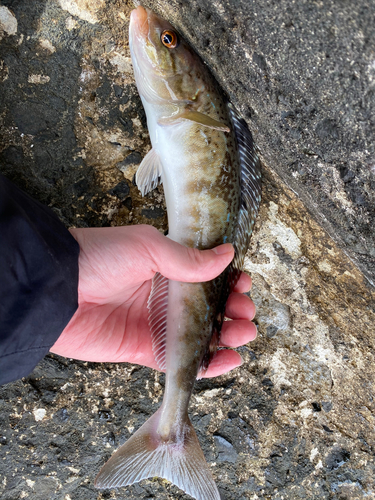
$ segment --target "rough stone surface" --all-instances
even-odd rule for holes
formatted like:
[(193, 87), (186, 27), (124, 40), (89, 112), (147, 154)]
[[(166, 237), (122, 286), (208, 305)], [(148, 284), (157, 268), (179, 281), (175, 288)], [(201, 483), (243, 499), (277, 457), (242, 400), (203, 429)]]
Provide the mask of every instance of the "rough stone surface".
[[(371, 2), (285, 2), (162, 0), (148, 3), (179, 27), (198, 49), (247, 120), (261, 149), (264, 162), (263, 202), (245, 264), (254, 281), (252, 297), (257, 306), (258, 340), (239, 349), (245, 362), (238, 370), (218, 378), (198, 381), (192, 399), (191, 418), (224, 500), (355, 499), (375, 498), (374, 308), (374, 231), (374, 97), (375, 79), (374, 8)], [(2, 0), (0, 11), (0, 171), (33, 196), (52, 207), (66, 224), (79, 227), (147, 223), (167, 229), (162, 187), (142, 198), (133, 182), (134, 172), (150, 146), (144, 114), (135, 87), (127, 42), (130, 3), (117, 0)], [(163, 480), (151, 479), (124, 489), (97, 491), (92, 483), (103, 462), (160, 406), (165, 376), (138, 366), (76, 362), (52, 355), (45, 358), (28, 378), (0, 388), (0, 497), (5, 500), (28, 498), (35, 500), (188, 499), (180, 490)]]
[[(131, 5), (121, 2), (108, 2), (108, 9), (104, 1), (93, 2), (66, 0), (59, 2), (45, 0), (34, 2), (3, 2), (18, 21), (18, 34), (4, 38), (1, 43), (0, 66), (1, 105), (0, 124), (2, 132), (0, 151), (1, 171), (32, 195), (53, 208), (66, 224), (79, 227), (147, 223), (161, 227), (167, 224), (161, 188), (142, 199), (132, 179), (149, 143), (145, 117), (133, 79), (127, 35)], [(119, 196), (116, 187), (119, 183), (127, 183), (130, 197)], [(150, 218), (141, 211), (156, 207), (160, 210)]]

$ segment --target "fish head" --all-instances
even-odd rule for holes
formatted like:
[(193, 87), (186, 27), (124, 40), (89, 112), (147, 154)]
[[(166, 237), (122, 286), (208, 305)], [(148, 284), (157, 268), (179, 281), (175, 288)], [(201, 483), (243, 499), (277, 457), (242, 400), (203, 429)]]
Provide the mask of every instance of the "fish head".
[(130, 48), (137, 86), (141, 97), (150, 103), (161, 104), (166, 102), (180, 104), (194, 102), (202, 84), (199, 80), (199, 74), (204, 72), (200, 69), (203, 64), (199, 57), (169, 22), (163, 19), (150, 10), (140, 6), (131, 12), (129, 35)]

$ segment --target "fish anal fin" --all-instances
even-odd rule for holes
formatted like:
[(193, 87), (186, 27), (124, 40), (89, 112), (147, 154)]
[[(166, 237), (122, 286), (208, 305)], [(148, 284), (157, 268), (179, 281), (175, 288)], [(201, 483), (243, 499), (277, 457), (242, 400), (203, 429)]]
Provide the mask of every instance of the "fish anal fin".
[(143, 196), (153, 189), (157, 187), (160, 182), (160, 178), (162, 174), (162, 167), (160, 159), (158, 153), (152, 148), (143, 159), (136, 173), (136, 183)]
[(188, 417), (181, 425), (180, 429), (167, 439), (162, 440), (157, 430), (161, 414), (160, 408), (110, 459), (101, 469), (95, 481), (95, 487), (100, 488), (115, 488), (129, 485), (147, 478), (156, 476), (166, 479), (197, 500), (220, 500), (220, 496), (207, 463), (205, 459), (196, 434)]
[(156, 362), (160, 370), (166, 370), (166, 328), (167, 318), (168, 296), (168, 282), (170, 281), (159, 273), (156, 273), (152, 281), (152, 285), (150, 295), (148, 300), (149, 322), (152, 340), (152, 347)]
[(172, 116), (160, 118), (157, 124), (166, 126), (169, 125), (173, 125), (182, 121), (185, 120), (194, 122), (206, 127), (213, 129), (219, 130), (225, 132), (229, 132), (230, 128), (225, 124), (219, 121), (214, 119), (207, 115), (193, 110), (185, 110)]

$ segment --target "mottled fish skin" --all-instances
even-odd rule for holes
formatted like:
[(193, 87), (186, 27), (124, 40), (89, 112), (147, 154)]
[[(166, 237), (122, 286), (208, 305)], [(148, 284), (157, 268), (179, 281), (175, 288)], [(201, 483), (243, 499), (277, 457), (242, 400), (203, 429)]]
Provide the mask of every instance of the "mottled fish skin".
[[(260, 174), (259, 161), (249, 132), (245, 123), (231, 106), (208, 69), (187, 43), (178, 35), (171, 24), (139, 6), (132, 14), (130, 29), (130, 45), (137, 86), (145, 109), (153, 149), (143, 161), (137, 173), (137, 182), (143, 194), (155, 187), (160, 176), (163, 183), (167, 207), (170, 238), (186, 246), (202, 249), (212, 248), (227, 241), (233, 243), (236, 253), (233, 263), (217, 278), (207, 283), (185, 283), (169, 281), (159, 275), (155, 278), (149, 302), (151, 328), (156, 358), (161, 369), (166, 369), (166, 385), (162, 406), (150, 420), (122, 447), (101, 470), (96, 481), (98, 487), (110, 487), (130, 484), (150, 475), (158, 475), (171, 481), (198, 500), (218, 500), (220, 497), (197, 441), (188, 416), (188, 406), (194, 384), (200, 369), (206, 369), (217, 347), (227, 298), (239, 275), (260, 201)], [(179, 45), (171, 48), (164, 46), (161, 40), (166, 32), (179, 38)], [(148, 454), (152, 453), (153, 469), (143, 464)], [(137, 462), (134, 456), (144, 457)]]

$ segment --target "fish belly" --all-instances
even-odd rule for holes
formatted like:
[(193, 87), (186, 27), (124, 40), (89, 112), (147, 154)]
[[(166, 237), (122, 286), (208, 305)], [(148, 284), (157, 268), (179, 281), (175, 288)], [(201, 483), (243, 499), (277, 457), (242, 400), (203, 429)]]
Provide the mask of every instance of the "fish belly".
[[(206, 133), (194, 124), (187, 122), (168, 127), (159, 127), (157, 134), (156, 147), (160, 156), (163, 168), (162, 179), (164, 188), (168, 217), (169, 237), (185, 246), (203, 249), (213, 247), (226, 241), (230, 241), (234, 218), (238, 209), (238, 194), (229, 197), (227, 192), (239, 190), (238, 175), (230, 164), (226, 150), (226, 139), (223, 132), (213, 130)], [(211, 141), (215, 139), (218, 145), (216, 154), (212, 153)]]

